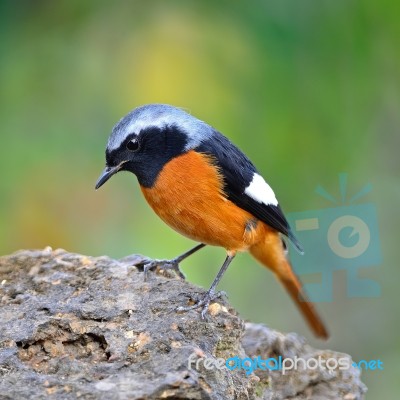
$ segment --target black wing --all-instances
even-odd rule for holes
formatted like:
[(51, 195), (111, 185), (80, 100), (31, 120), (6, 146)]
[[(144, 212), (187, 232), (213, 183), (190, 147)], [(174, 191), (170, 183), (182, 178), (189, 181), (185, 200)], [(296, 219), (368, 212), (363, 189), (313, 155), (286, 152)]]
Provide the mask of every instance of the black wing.
[(259, 202), (245, 193), (245, 189), (249, 186), (257, 170), (250, 160), (232, 143), (223, 135), (216, 131), (215, 134), (196, 148), (196, 151), (204, 153), (212, 157), (224, 178), (224, 190), (229, 200), (256, 217), (289, 238), (300, 253), (304, 252), (302, 247), (294, 235), (279, 205), (267, 204)]

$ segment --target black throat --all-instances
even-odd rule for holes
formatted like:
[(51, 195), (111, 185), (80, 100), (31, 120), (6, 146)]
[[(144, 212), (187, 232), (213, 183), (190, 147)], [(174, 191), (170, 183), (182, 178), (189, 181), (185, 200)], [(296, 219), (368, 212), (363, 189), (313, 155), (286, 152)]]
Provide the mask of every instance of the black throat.
[(178, 156), (184, 153), (187, 142), (187, 135), (175, 125), (170, 125), (163, 128), (151, 127), (141, 131), (139, 136), (141, 145), (140, 151), (132, 157), (132, 160), (126, 163), (123, 170), (128, 170), (136, 175), (140, 185), (147, 188), (151, 188), (155, 183), (159, 174), (169, 161)]

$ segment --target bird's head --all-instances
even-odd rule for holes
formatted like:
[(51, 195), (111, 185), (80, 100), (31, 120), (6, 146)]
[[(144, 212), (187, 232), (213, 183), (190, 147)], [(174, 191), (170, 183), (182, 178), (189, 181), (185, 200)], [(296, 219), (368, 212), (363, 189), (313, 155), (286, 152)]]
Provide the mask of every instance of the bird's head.
[(138, 107), (125, 116), (115, 125), (109, 138), (106, 150), (106, 167), (96, 183), (96, 190), (100, 187), (112, 176), (120, 171), (130, 171), (136, 175), (141, 185), (145, 187), (151, 187), (165, 164), (171, 159), (199, 146), (202, 142), (212, 136), (213, 130), (210, 126), (189, 114), (181, 109), (169, 105), (159, 104), (151, 104)]

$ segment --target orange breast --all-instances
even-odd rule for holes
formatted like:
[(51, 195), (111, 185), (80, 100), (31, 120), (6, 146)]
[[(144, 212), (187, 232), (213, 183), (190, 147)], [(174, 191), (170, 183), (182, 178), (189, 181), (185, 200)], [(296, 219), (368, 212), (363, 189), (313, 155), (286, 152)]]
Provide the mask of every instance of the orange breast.
[(227, 199), (223, 192), (222, 178), (217, 169), (213, 164), (208, 156), (193, 151), (189, 152), (175, 158), (166, 164), (160, 173), (153, 187), (149, 188), (141, 187), (143, 194), (150, 205), (163, 221), (180, 233), (194, 240), (208, 244), (220, 246), (232, 251), (239, 250), (245, 250), (250, 246), (259, 241), (266, 227), (263, 223), (255, 221), (253, 216)]

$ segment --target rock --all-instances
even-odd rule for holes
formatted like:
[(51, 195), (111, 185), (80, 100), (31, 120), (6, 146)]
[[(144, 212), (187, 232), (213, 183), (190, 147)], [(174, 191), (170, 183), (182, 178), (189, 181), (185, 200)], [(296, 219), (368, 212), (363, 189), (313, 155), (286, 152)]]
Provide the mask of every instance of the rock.
[[(249, 356), (254, 364), (258, 359), (302, 357), (306, 360), (313, 358), (351, 360), (350, 356), (330, 351), (313, 349), (299, 335), (279, 333), (261, 325), (245, 324), (224, 299), (210, 305), (210, 315), (207, 320), (202, 320), (198, 310), (178, 314), (174, 309), (183, 304), (189, 304), (204, 290), (165, 272), (150, 273), (148, 281), (143, 282), (143, 273), (137, 268), (125, 262), (103, 257), (94, 258), (47, 248), (42, 251), (22, 251), (0, 258), (0, 399), (138, 399), (362, 399), (366, 390), (357, 368), (326, 370), (301, 367), (289, 371), (256, 369), (252, 373), (246, 363), (239, 370), (238, 360)], [(224, 361), (231, 357), (228, 369)]]

